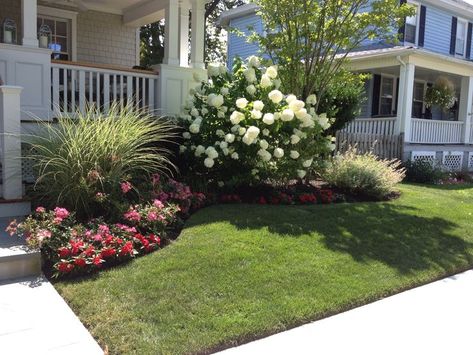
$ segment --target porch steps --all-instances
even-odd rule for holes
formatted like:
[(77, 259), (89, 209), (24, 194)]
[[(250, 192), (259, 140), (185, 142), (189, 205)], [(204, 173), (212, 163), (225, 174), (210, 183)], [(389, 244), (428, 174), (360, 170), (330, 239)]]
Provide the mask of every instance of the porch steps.
[(30, 213), (31, 209), (30, 202), (22, 200), (14, 201), (0, 201), (0, 283), (9, 280), (32, 276), (39, 276), (41, 273), (41, 259), (39, 251), (33, 251), (28, 249), (23, 239), (17, 236), (10, 236), (5, 230), (9, 223), (14, 219), (20, 220), (26, 215)]

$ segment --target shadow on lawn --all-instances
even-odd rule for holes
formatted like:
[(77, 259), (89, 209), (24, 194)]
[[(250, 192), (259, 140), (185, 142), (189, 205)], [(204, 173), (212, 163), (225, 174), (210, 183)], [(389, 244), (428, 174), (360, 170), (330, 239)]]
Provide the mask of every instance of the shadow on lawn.
[(419, 210), (410, 206), (388, 203), (358, 203), (324, 206), (254, 206), (250, 208), (240, 208), (237, 215), (234, 206), (218, 206), (219, 212), (207, 214), (205, 222), (210, 222), (208, 216), (217, 217), (214, 221), (226, 221), (240, 229), (260, 230), (266, 229), (282, 238), (298, 238), (308, 234), (315, 238), (320, 238), (320, 242), (331, 251), (350, 254), (354, 260), (361, 263), (373, 260), (381, 262), (405, 274), (435, 266), (447, 271), (454, 271), (460, 267), (473, 264), (473, 243), (457, 236), (453, 232), (459, 225), (439, 217), (419, 216)]

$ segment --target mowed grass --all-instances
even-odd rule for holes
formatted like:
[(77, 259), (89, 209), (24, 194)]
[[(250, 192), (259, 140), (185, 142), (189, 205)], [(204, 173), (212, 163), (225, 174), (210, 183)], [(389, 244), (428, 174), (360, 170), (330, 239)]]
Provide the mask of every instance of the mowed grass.
[(301, 206), (220, 205), (204, 209), (191, 217), (178, 240), (163, 250), (87, 279), (57, 283), (56, 287), (102, 346), (107, 345), (111, 354), (172, 354), (205, 353), (231, 346), (286, 329), (473, 267), (473, 186), (429, 187), (401, 185), (402, 197), (392, 202)]

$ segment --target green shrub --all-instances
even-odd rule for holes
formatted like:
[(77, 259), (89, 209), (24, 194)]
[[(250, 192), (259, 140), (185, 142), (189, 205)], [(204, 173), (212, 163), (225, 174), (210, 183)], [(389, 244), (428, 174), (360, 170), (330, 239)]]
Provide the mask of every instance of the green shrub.
[(48, 207), (59, 205), (76, 212), (79, 217), (91, 217), (104, 211), (96, 211), (101, 206), (100, 202), (107, 200), (109, 206), (113, 206), (123, 198), (123, 193), (133, 192), (138, 193), (131, 181), (148, 177), (154, 173), (167, 173), (172, 166), (167, 157), (169, 151), (161, 146), (172, 138), (172, 125), (163, 119), (157, 119), (144, 111), (130, 106), (123, 109), (114, 103), (107, 114), (102, 113), (96, 109), (90, 108), (84, 113), (78, 112), (71, 116), (59, 117), (57, 123), (41, 123), (42, 135), (26, 138), (32, 148), (31, 153), (28, 157), (32, 162), (37, 178), (35, 190), (40, 200)]
[(352, 148), (343, 154), (335, 156), (333, 160), (324, 172), (323, 177), (330, 185), (350, 194), (364, 196), (377, 199), (384, 199), (397, 191), (395, 186), (404, 179), (405, 173), (399, 160), (380, 160), (373, 153), (358, 154), (356, 149)]
[(431, 164), (430, 162), (423, 160), (417, 160), (413, 161), (409, 160), (404, 164), (406, 171), (406, 181), (418, 183), (422, 183), (433, 184), (437, 183), (443, 179), (447, 177), (447, 173), (440, 168), (439, 164)]

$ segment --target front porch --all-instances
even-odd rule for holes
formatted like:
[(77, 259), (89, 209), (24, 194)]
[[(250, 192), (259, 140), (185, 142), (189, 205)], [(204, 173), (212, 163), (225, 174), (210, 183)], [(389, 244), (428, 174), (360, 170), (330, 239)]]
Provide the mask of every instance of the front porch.
[[(35, 133), (38, 127), (37, 120), (53, 121), (59, 114), (83, 111), (89, 106), (94, 106), (106, 112), (114, 101), (121, 106), (134, 105), (147, 110), (159, 116), (179, 113), (192, 87), (197, 84), (195, 77), (203, 78), (206, 74), (204, 60), (204, 17), (206, 0), (135, 0), (119, 1), (105, 0), (98, 3), (92, 0), (70, 1), (21, 0), (21, 5), (16, 7), (20, 1), (7, 0), (12, 5), (0, 8), (0, 20), (13, 19), (16, 27), (12, 34), (0, 33), (0, 133), (4, 136), (0, 145), (1, 158), (2, 198), (7, 199), (17, 199), (23, 196), (24, 173), (21, 166), (21, 133)], [(146, 69), (139, 67), (140, 26), (165, 19), (164, 54), (163, 63)], [(47, 26), (48, 35), (45, 39), (43, 26)]]
[[(464, 155), (460, 168), (467, 168), (473, 171), (473, 163), (471, 156), (473, 149), (473, 125), (471, 120), (473, 99), (473, 64), (463, 59), (452, 58), (409, 47), (400, 47), (381, 50), (363, 52), (351, 58), (350, 69), (359, 71), (372, 73), (372, 78), (366, 86), (367, 100), (362, 110), (362, 115), (346, 127), (345, 131), (350, 133), (380, 135), (404, 135), (404, 148), (403, 159), (413, 159), (421, 152), (429, 151), (443, 160), (443, 156), (452, 153)], [(430, 108), (426, 107), (424, 96), (427, 88), (433, 84), (438, 77), (445, 77), (454, 85), (457, 98), (457, 102), (451, 110), (445, 111), (435, 107)]]

